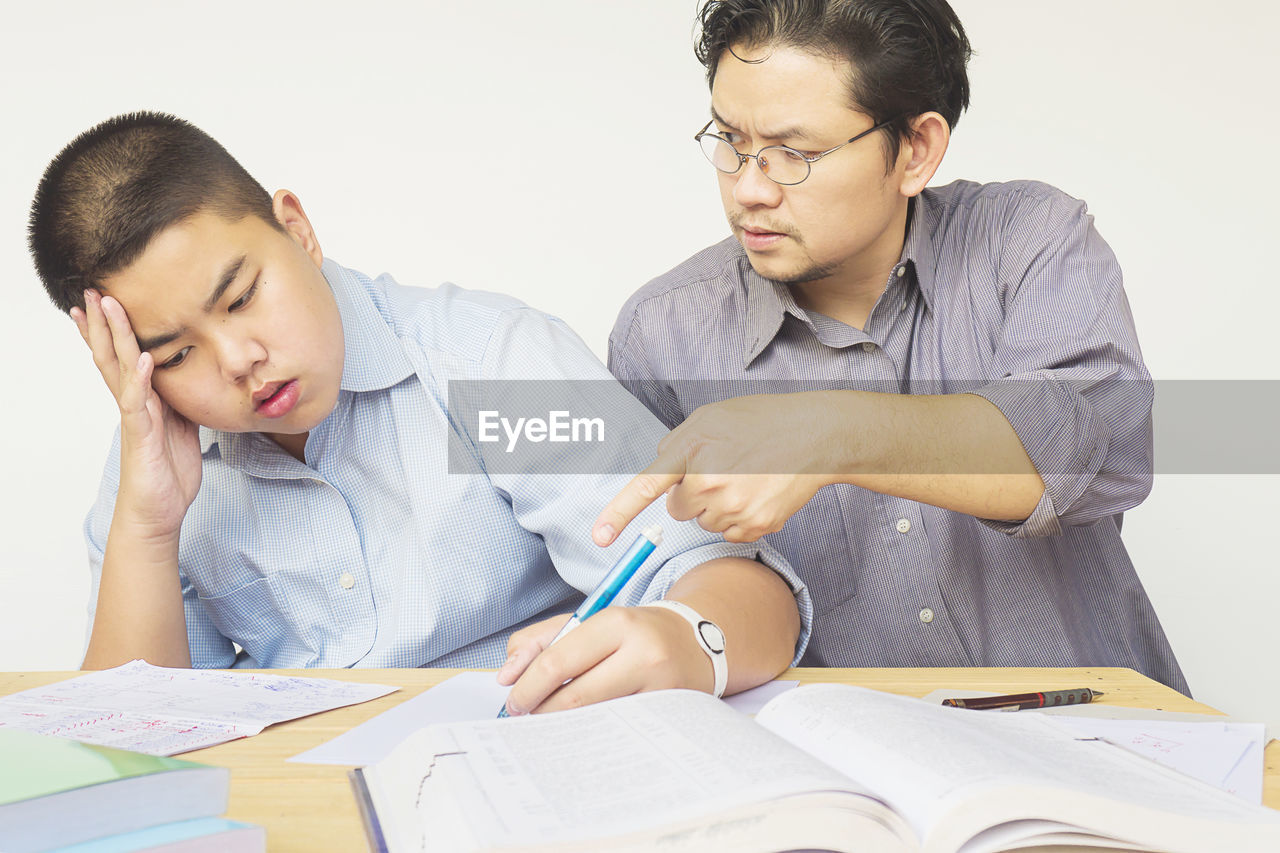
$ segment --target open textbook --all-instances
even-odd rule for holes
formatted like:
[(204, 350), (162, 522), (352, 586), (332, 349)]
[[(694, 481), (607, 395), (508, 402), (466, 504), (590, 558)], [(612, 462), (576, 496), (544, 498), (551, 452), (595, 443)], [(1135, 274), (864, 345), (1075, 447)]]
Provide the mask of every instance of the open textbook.
[(503, 720), (432, 725), (413, 734), (382, 761), (351, 773), (374, 850), (579, 850), (766, 851), (793, 850), (876, 851), (986, 851), (1094, 848), (1171, 851), (1280, 851), (1280, 813), (1254, 805), (1100, 740), (1076, 737), (1036, 714), (997, 714), (939, 707), (916, 700), (849, 686), (818, 683), (773, 698), (753, 720), (705, 694), (682, 690), (645, 693), (571, 711)]

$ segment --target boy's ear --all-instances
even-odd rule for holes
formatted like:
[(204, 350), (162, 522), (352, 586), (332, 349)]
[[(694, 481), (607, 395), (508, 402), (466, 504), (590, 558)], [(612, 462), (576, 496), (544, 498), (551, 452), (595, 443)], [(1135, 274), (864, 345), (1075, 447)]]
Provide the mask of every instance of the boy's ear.
[(298, 197), (290, 191), (281, 189), (274, 194), (272, 202), (274, 216), (287, 232), (311, 258), (318, 268), (322, 266), (323, 256), (315, 233)]

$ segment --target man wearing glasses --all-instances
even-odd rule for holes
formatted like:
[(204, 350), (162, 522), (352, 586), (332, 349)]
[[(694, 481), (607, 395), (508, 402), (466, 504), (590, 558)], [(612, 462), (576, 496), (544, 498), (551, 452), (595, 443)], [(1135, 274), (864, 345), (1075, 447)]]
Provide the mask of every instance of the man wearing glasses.
[(732, 235), (640, 289), (625, 305), (610, 338), (610, 367), (672, 430), (652, 465), (615, 498), (597, 520), (595, 539), (607, 543), (638, 510), (665, 494), (669, 512), (739, 542), (768, 537), (810, 584), (816, 616), (805, 664), (847, 666), (1128, 666), (1185, 692), (1183, 676), (1120, 539), (1121, 514), (1145, 498), (1152, 481), (1151, 383), (1143, 365), (1117, 262), (1081, 202), (1039, 182), (928, 187), (970, 93), (965, 67), (971, 50), (960, 21), (944, 0), (707, 0), (696, 50), (711, 85), (711, 120), (694, 138), (715, 169)]

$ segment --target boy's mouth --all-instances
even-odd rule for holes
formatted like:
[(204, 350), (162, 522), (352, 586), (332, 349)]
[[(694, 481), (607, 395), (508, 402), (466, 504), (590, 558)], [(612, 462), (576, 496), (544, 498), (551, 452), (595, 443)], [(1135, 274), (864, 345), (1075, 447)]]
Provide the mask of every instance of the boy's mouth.
[(253, 393), (252, 397), (256, 412), (260, 415), (270, 418), (280, 417), (288, 413), (298, 401), (299, 392), (297, 379), (278, 382), (268, 383)]

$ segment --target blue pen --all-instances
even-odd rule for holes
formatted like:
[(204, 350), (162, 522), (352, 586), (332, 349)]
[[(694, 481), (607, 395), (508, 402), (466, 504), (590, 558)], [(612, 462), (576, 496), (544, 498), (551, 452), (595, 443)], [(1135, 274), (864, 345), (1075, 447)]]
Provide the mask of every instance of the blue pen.
[[(600, 583), (584, 600), (549, 644), (548, 648), (588, 618), (611, 603), (623, 586), (627, 583), (662, 540), (662, 529), (658, 524), (643, 529), (632, 545), (619, 559)], [(508, 717), (505, 704), (498, 714), (498, 718)]]

